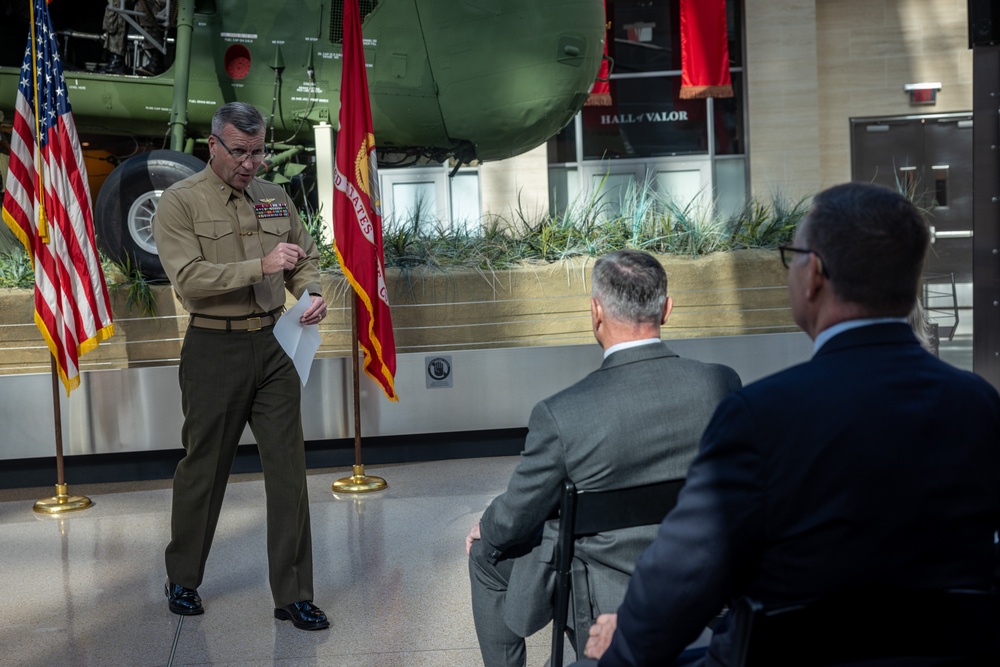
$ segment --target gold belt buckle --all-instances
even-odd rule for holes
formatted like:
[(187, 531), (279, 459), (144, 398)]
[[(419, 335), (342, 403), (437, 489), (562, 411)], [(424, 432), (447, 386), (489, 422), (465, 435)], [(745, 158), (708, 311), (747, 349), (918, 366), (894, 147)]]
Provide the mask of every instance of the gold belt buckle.
[(261, 330), (262, 326), (262, 317), (252, 317), (246, 319), (247, 325), (247, 331), (257, 331)]

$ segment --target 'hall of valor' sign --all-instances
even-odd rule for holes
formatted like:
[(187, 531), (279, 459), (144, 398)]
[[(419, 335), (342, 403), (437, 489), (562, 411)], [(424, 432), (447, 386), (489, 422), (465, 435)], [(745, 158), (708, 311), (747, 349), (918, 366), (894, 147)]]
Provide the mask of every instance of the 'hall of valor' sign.
[(651, 123), (685, 121), (689, 120), (687, 111), (672, 111), (670, 112), (649, 112), (638, 114), (601, 114), (600, 119), (600, 125), (617, 124)]

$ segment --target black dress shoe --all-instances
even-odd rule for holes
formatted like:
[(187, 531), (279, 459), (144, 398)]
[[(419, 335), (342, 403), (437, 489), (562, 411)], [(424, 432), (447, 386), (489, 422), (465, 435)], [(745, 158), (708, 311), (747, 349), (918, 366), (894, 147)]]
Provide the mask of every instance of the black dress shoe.
[(171, 612), (180, 615), (198, 615), (204, 613), (202, 603), (197, 591), (168, 581), (165, 585), (165, 592), (168, 599), (168, 605)]
[(311, 601), (307, 600), (290, 604), (274, 610), (274, 618), (281, 620), (291, 620), (296, 628), (303, 630), (316, 630), (329, 628), (330, 623), (323, 611), (318, 608)]

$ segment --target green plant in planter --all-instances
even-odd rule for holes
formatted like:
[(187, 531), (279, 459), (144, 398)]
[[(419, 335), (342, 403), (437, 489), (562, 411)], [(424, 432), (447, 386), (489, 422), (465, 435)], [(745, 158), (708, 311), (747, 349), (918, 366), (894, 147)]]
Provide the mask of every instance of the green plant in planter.
[[(420, 203), (406, 218), (391, 217), (383, 222), (383, 245), (386, 267), (398, 268), (409, 278), (415, 270), (441, 270), (459, 268), (488, 272), (510, 268), (530, 261), (555, 262), (575, 257), (596, 257), (616, 249), (631, 247), (661, 254), (703, 255), (714, 252), (747, 248), (772, 248), (790, 241), (798, 224), (808, 209), (808, 197), (794, 200), (777, 193), (767, 202), (753, 196), (739, 213), (728, 220), (713, 219), (709, 212), (693, 202), (683, 205), (646, 182), (634, 182), (623, 190), (619, 201), (612, 201), (605, 190), (576, 199), (560, 214), (530, 216), (520, 201), (505, 215), (492, 214), (481, 219), (478, 226), (454, 226), (430, 218)], [(151, 284), (131, 262), (115, 263), (102, 256), (102, 266), (110, 289), (128, 289), (126, 305), (150, 316), (156, 310)], [(35, 278), (24, 249), (16, 248), (0, 255), (0, 287), (32, 287)], [(340, 269), (332, 244), (324, 227), (322, 211), (301, 211), (303, 222), (319, 248), (321, 271), (339, 273)]]
[(434, 238), (433, 234), (429, 239), (421, 239), (419, 228), (420, 222), (418, 215), (410, 220), (399, 222), (394, 216), (383, 223), (383, 252), (386, 265), (404, 269), (416, 266), (421, 266), (435, 263), (430, 248)]
[(475, 267), (481, 270), (489, 271), (503, 269), (523, 263), (529, 258), (528, 245), (524, 238), (510, 230), (510, 222), (499, 216), (492, 216), (483, 226), (480, 235), (469, 234), (463, 250), (456, 246), (456, 251), (450, 259), (455, 265), (467, 263), (466, 256), (471, 257)]
[(722, 251), (747, 248), (773, 248), (791, 239), (798, 223), (807, 211), (809, 198), (793, 200), (776, 193), (768, 203), (754, 197), (733, 219), (717, 219), (695, 200), (684, 205), (654, 188), (650, 181), (632, 183), (622, 190), (620, 200), (614, 201), (599, 187), (597, 192), (577, 199), (558, 214), (532, 217), (526, 213), (520, 201), (506, 214), (492, 214), (483, 218), (478, 232), (454, 228), (439, 222), (428, 224), (420, 209), (408, 219), (391, 218), (384, 223), (384, 248), (386, 265), (409, 272), (416, 268), (439, 269), (458, 267), (492, 271), (532, 261), (556, 262), (574, 257), (596, 257), (612, 250), (628, 247), (644, 249), (655, 253), (697, 256)]
[(700, 255), (726, 249), (725, 236), (721, 225), (695, 200), (683, 205), (668, 195), (657, 190), (651, 180), (633, 182), (625, 187), (617, 201), (613, 201), (605, 190), (598, 195), (592, 195), (569, 206), (563, 217), (565, 221), (571, 221), (581, 242), (571, 254), (597, 256), (612, 250), (626, 247), (637, 248), (664, 254)]
[(771, 198), (770, 204), (766, 204), (756, 197), (751, 198), (740, 212), (729, 221), (729, 244), (731, 249), (748, 248), (773, 248), (791, 241), (799, 223), (808, 211), (810, 197), (792, 200), (776, 192)]
[[(151, 316), (155, 314), (155, 301), (150, 284), (135, 265), (134, 267), (128, 259), (123, 263), (114, 262), (101, 253), (101, 265), (107, 285), (110, 291), (128, 289), (126, 305), (144, 315)], [(31, 264), (25, 251), (16, 249), (11, 252), (0, 254), (0, 287), (29, 289), (35, 286), (35, 278)]]
[(34, 286), (35, 280), (33, 269), (27, 254), (22, 247), (13, 249), (0, 255), (0, 287), (9, 288), (30, 288)]
[(674, 200), (667, 200), (665, 204), (667, 224), (662, 243), (656, 248), (658, 252), (697, 256), (730, 249), (727, 244), (721, 222), (712, 218), (693, 201), (682, 207)]
[(133, 263), (126, 253), (122, 262), (118, 262), (108, 259), (102, 255), (102, 264), (106, 277), (114, 275), (120, 276), (121, 281), (112, 282), (106, 279), (109, 291), (115, 291), (126, 290), (126, 307), (130, 310), (135, 311), (142, 315), (151, 317), (156, 314), (156, 300), (152, 290), (152, 284), (142, 273), (138, 265)]
[(320, 255), (319, 267), (321, 271), (330, 271), (339, 267), (331, 239), (327, 239), (326, 229), (323, 223), (323, 218), (321, 208), (314, 211), (300, 211), (299, 214), (306, 229), (316, 244)]

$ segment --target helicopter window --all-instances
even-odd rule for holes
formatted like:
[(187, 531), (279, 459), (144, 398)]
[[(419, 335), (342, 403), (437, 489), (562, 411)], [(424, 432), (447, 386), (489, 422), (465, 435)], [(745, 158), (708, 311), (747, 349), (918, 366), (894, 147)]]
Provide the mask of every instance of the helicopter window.
[[(329, 39), (331, 43), (343, 43), (343, 0), (334, 0), (331, 4)], [(373, 11), (378, 4), (378, 0), (359, 0), (359, 6), (362, 23), (369, 13)]]

